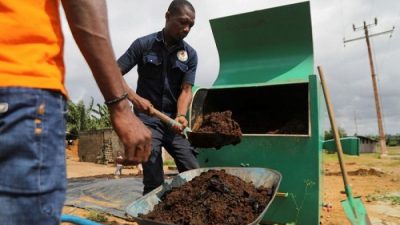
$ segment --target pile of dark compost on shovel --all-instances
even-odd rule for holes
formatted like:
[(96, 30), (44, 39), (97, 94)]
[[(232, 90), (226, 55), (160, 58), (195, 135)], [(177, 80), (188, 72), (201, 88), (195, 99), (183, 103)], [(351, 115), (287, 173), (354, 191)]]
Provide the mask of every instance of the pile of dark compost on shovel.
[(193, 132), (188, 133), (190, 142), (194, 147), (207, 148), (214, 148), (218, 149), (226, 145), (235, 145), (241, 142), (242, 133), (240, 127), (238, 123), (232, 119), (232, 111), (225, 111), (223, 112), (213, 112), (209, 114), (202, 115), (197, 117), (194, 123), (193, 128)]
[(239, 137), (243, 136), (240, 127), (238, 123), (232, 119), (232, 112), (228, 110), (229, 111), (219, 112), (213, 112), (209, 114), (204, 115), (197, 118), (193, 126), (193, 132), (208, 133), (217, 133), (231, 135)]
[(139, 215), (140, 218), (161, 222), (159, 223), (182, 225), (243, 225), (251, 223), (262, 213), (270, 200), (273, 190), (269, 188), (260, 187), (256, 188), (252, 183), (248, 183), (236, 176), (228, 174), (223, 170), (211, 170), (202, 173), (189, 182), (179, 187), (175, 187), (165, 193), (161, 198), (161, 202), (154, 207), (153, 211), (145, 215)]

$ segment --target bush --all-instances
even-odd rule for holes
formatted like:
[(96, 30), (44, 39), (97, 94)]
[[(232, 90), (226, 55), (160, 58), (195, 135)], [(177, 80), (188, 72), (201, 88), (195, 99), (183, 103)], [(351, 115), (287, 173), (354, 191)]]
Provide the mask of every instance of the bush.
[(107, 222), (108, 220), (108, 218), (103, 214), (96, 211), (90, 211), (88, 217), (87, 215), (87, 219), (97, 222)]

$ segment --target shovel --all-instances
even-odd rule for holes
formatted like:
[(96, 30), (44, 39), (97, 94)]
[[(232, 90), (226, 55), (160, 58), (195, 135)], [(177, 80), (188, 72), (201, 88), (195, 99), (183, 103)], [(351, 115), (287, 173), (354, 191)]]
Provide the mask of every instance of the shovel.
[[(233, 144), (234, 145), (238, 144), (241, 141), (239, 136), (220, 133), (206, 132), (208, 133), (202, 132), (193, 132), (189, 127), (185, 127), (182, 133), (185, 138), (189, 140), (189, 141), (193, 147), (204, 148), (214, 148), (218, 149), (225, 145)], [(171, 118), (166, 115), (153, 107), (150, 114), (152, 116), (158, 118), (163, 122), (167, 124), (171, 127), (175, 126), (182, 127), (182, 124)]]
[(371, 223), (364, 206), (360, 198), (359, 197), (355, 198), (352, 195), (352, 191), (350, 186), (348, 182), (347, 172), (344, 166), (343, 157), (343, 152), (340, 140), (339, 133), (337, 128), (332, 104), (330, 98), (329, 91), (325, 82), (325, 81), (322, 69), (319, 65), (318, 70), (327, 107), (331, 125), (332, 129), (334, 133), (334, 137), (337, 149), (338, 157), (343, 179), (344, 183), (345, 192), (348, 200), (343, 200), (341, 203), (345, 213), (347, 217), (353, 225), (371, 225)]

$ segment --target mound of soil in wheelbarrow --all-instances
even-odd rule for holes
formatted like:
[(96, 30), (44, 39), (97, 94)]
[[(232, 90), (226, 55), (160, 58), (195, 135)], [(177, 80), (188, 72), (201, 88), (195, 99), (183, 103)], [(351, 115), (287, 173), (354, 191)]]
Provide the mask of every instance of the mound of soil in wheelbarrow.
[(198, 147), (214, 147), (218, 149), (222, 146), (231, 144), (235, 145), (241, 142), (242, 133), (240, 127), (238, 123), (232, 119), (232, 111), (225, 111), (223, 112), (213, 112), (209, 114), (202, 115), (197, 117), (194, 123), (192, 131), (189, 135), (189, 140), (193, 146)]
[(140, 218), (156, 221), (167, 224), (188, 225), (243, 225), (251, 223), (261, 214), (267, 205), (273, 192), (272, 189), (263, 187), (257, 188), (251, 183), (247, 183), (238, 177), (228, 174), (223, 170), (211, 170), (202, 173), (189, 182), (179, 187), (175, 188), (165, 193), (161, 198), (161, 202), (154, 207), (153, 211), (145, 215), (139, 215)]

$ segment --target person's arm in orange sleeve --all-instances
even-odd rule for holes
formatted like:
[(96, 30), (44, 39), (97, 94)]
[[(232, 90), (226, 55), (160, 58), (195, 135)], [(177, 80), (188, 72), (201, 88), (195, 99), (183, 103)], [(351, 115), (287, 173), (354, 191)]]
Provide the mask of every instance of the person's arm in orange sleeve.
[[(108, 27), (108, 20), (105, 0), (62, 0), (63, 7), (71, 30), (75, 40), (78, 46), (86, 60), (101, 91), (106, 101), (112, 100), (124, 95), (127, 91), (124, 88), (121, 74), (115, 59), (111, 44)], [(125, 156), (128, 161), (143, 162), (147, 161), (151, 151), (151, 132), (132, 112), (128, 101), (125, 99), (109, 106), (113, 127), (123, 143), (125, 148)]]

